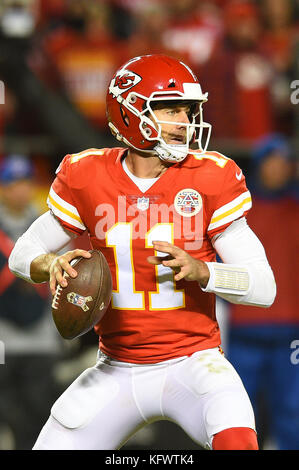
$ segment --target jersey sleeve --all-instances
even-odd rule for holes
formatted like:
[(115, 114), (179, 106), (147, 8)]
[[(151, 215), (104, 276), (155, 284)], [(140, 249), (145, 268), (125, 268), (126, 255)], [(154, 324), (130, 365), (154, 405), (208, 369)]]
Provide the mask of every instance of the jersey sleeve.
[(207, 230), (210, 238), (212, 238), (216, 235), (222, 232), (234, 221), (246, 215), (252, 206), (251, 194), (247, 188), (245, 178), (241, 170), (233, 160), (230, 160), (227, 166), (227, 169), (223, 184), (221, 187), (215, 206), (213, 207), (211, 219)]
[(71, 187), (70, 164), (71, 155), (67, 155), (63, 160), (56, 171), (56, 177), (51, 186), (47, 201), (48, 207), (58, 219), (63, 227), (77, 234), (82, 234), (86, 229), (76, 206), (72, 193)]

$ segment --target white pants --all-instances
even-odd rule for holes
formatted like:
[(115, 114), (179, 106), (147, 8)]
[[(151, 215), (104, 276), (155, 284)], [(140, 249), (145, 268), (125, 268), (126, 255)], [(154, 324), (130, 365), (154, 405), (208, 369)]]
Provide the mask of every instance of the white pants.
[(149, 423), (163, 419), (171, 420), (179, 425), (200, 446), (211, 449), (213, 435), (225, 429), (233, 427), (247, 427), (255, 429), (254, 415), (250, 401), (239, 376), (233, 367), (216, 348), (195, 353), (191, 356), (149, 365), (139, 365), (120, 362), (100, 355), (97, 364), (83, 372), (60, 397), (52, 407), (51, 415), (42, 430), (33, 448), (35, 450), (49, 449), (56, 450), (104, 450), (121, 448), (128, 439), (142, 427)]

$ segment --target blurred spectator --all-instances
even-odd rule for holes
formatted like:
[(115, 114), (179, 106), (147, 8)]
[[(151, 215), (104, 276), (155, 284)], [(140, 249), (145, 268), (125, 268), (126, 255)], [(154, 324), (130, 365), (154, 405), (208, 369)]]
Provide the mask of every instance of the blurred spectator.
[[(36, 23), (36, 13), (35, 9), (36, 5), (36, 0), (27, 1), (21, 0), (16, 1), (4, 0), (1, 5), (0, 10), (0, 37), (2, 54), (5, 58), (5, 43), (3, 37), (10, 43), (15, 40), (20, 46), (21, 52), (26, 49), (28, 40), (32, 35), (35, 29)], [(16, 118), (19, 108), (19, 103), (13, 91), (5, 81), (5, 104), (1, 104), (0, 125), (0, 134), (13, 131), (23, 132), (26, 127), (31, 120), (27, 118), (16, 122)], [(3, 81), (2, 72), (0, 76)]]
[[(11, 90), (6, 86), (4, 88), (4, 103), (0, 104), (1, 108), (0, 117), (0, 136), (7, 132), (7, 131), (13, 122), (17, 106), (17, 103), (16, 98)], [(2, 141), (0, 145), (4, 144), (3, 143)], [(2, 153), (1, 151), (2, 149), (0, 151)]]
[[(44, 52), (45, 59), (44, 63), (39, 64), (34, 52), (40, 47), (35, 34), (22, 37), (14, 36), (13, 30), (4, 30), (0, 28), (1, 53), (0, 58), (0, 78), (5, 85), (5, 89), (11, 92), (13, 108), (9, 121), (4, 122), (4, 133), (17, 141), (21, 137), (30, 137), (25, 144), (31, 145), (31, 136), (47, 136), (49, 142), (45, 145), (54, 148), (60, 156), (68, 152), (77, 152), (86, 148), (107, 146), (107, 141), (111, 143), (111, 135), (106, 132), (101, 132), (96, 128), (92, 126), (86, 117), (70, 100), (66, 94), (62, 85), (54, 87), (46, 74), (39, 73), (38, 65), (42, 68), (50, 65)], [(4, 150), (8, 153), (15, 152), (15, 148)], [(43, 144), (39, 144), (39, 151), (44, 152)], [(2, 17), (0, 9), (0, 24)]]
[(38, 5), (37, 0), (3, 0), (0, 11), (1, 15), (0, 18), (0, 27), (2, 34), (8, 37), (21, 38), (23, 39), (31, 36), (35, 29), (38, 12), (37, 9)]
[(205, 108), (205, 119), (213, 124), (212, 138), (237, 139), (246, 145), (255, 139), (273, 131), (273, 118), (270, 88), (273, 72), (270, 60), (261, 52), (261, 37), (262, 27), (258, 10), (252, 2), (234, 0), (229, 2), (224, 9), (225, 33), (224, 39), (220, 39), (209, 61), (205, 63), (203, 67), (198, 67), (198, 75), (204, 91), (209, 91), (209, 100)]
[(182, 54), (179, 54), (177, 50), (172, 49), (163, 42), (163, 34), (169, 25), (170, 15), (166, 3), (162, 3), (156, 0), (135, 5), (133, 17), (135, 26), (128, 40), (128, 58), (147, 54), (158, 53), (169, 55), (183, 60)]
[(12, 449), (30, 449), (40, 429), (40, 423), (46, 419), (49, 407), (58, 394), (53, 376), (54, 367), (61, 351), (61, 343), (52, 320), (50, 306), (50, 298), (47, 284), (36, 286), (31, 285), (21, 279), (14, 277), (10, 272), (7, 265), (7, 260), (15, 242), (39, 215), (35, 206), (32, 202), (34, 195), (34, 189), (33, 168), (31, 162), (23, 156), (7, 156), (3, 161), (0, 168), (0, 265), (1, 269), (0, 278), (0, 339), (5, 347), (5, 364), (0, 366), (0, 430), (9, 429), (13, 436)]
[(11, 155), (4, 159), (0, 168), (1, 196), (0, 212), (1, 218), (1, 225), (5, 224), (7, 235), (14, 239), (14, 235), (18, 237), (22, 234), (20, 227), (24, 226), (24, 220), (31, 222), (38, 216), (37, 209), (31, 203), (33, 196), (33, 186), (32, 182), (33, 174), (33, 169), (31, 161), (25, 157), (20, 155)]
[(223, 29), (223, 25), (220, 8), (217, 6), (217, 2), (204, 0), (200, 2), (196, 0), (173, 0), (167, 2), (167, 6), (170, 16), (169, 26), (163, 31), (163, 39), (164, 47), (177, 51), (177, 53), (185, 57), (192, 67), (205, 64), (213, 53), (216, 42), (222, 37)]
[(268, 309), (261, 310), (257, 307), (231, 305), (230, 329), (228, 343), (229, 352), (228, 357), (240, 374), (255, 410), (260, 439), (265, 439), (262, 427), (268, 422), (268, 436), (275, 444), (276, 448), (283, 450), (299, 450), (299, 444), (299, 365), (291, 362), (291, 342), (299, 337), (298, 284), (298, 201), (294, 196), (294, 164), (291, 158), (291, 151), (288, 141), (279, 135), (271, 135), (258, 142), (253, 154), (251, 178), (247, 181), (253, 197), (253, 207), (248, 216), (248, 223), (257, 235), (265, 247), (268, 258), (275, 275), (277, 286), (277, 296), (273, 305)]
[(46, 30), (56, 29), (55, 28), (62, 24), (66, 8), (66, 4), (65, 0), (38, 0), (38, 23), (39, 29)]
[(298, 39), (299, 29), (298, 20), (294, 19), (295, 8), (292, 0), (262, 0), (261, 5), (261, 9), (264, 26), (264, 31), (262, 40), (264, 49), (269, 55), (276, 69), (278, 70), (286, 71), (290, 67), (292, 60), (292, 53), (295, 40)]
[(294, 120), (294, 107), (290, 100), (290, 86), (296, 42), (299, 38), (299, 24), (295, 17), (295, 5), (293, 0), (263, 0), (261, 4), (261, 8), (264, 24), (264, 29), (261, 42), (263, 51), (271, 61), (274, 71), (273, 83), (271, 87), (273, 102), (273, 110), (275, 118), (275, 126), (278, 131), (290, 135), (293, 130), (291, 124)]
[(127, 58), (125, 43), (117, 39), (113, 34), (112, 21), (108, 2), (101, 0), (96, 0), (92, 2), (86, 2), (86, 0), (67, 0), (63, 26), (57, 28), (44, 38), (44, 46), (50, 60), (50, 64), (60, 78), (64, 89), (71, 102), (87, 117), (91, 124), (101, 129), (107, 130), (106, 117), (106, 95), (107, 87), (115, 71)]

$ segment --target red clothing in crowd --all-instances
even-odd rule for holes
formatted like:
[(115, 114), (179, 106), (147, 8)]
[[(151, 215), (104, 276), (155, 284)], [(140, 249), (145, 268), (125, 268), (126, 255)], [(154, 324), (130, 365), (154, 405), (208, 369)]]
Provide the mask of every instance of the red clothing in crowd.
[(277, 287), (277, 294), (274, 304), (268, 309), (263, 309), (256, 307), (251, 307), (240, 305), (231, 305), (231, 322), (233, 326), (250, 325), (275, 324), (299, 324), (298, 299), (298, 233), (299, 229), (298, 212), (298, 203), (291, 199), (287, 198), (279, 200), (264, 200), (253, 198), (253, 207), (247, 217), (249, 225), (253, 230), (266, 248), (266, 254), (275, 276)]
[(190, 14), (181, 18), (178, 16), (173, 19), (162, 34), (162, 41), (165, 48), (177, 51), (177, 53), (186, 58), (192, 68), (206, 63), (210, 58), (213, 53), (218, 40), (222, 37), (223, 31), (223, 23), (219, 14), (217, 14), (217, 10), (207, 11), (201, 9), (201, 5), (198, 5), (198, 10), (192, 10)]
[(270, 92), (270, 82), (272, 76), (270, 62), (256, 50), (238, 52), (219, 43), (217, 48), (212, 57), (205, 65), (198, 70), (198, 76), (204, 91), (209, 90), (209, 100), (205, 107), (205, 120), (213, 124), (213, 138), (254, 140), (273, 131), (273, 123), (272, 106)]
[(47, 40), (46, 45), (46, 49), (64, 85), (64, 87), (70, 99), (81, 112), (86, 115), (89, 120), (98, 127), (106, 127), (106, 94), (108, 85), (113, 75), (119, 66), (127, 60), (126, 48), (124, 44), (120, 42), (111, 36), (89, 36), (66, 28), (55, 32)]

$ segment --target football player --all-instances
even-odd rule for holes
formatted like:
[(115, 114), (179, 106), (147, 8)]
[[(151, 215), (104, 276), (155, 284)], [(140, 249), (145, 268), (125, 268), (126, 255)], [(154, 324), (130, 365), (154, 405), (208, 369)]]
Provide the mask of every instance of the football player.
[[(199, 81), (187, 65), (172, 58), (161, 55), (147, 55), (132, 59), (119, 69), (111, 81), (107, 95), (107, 115), (111, 132), (126, 146), (113, 148), (91, 149), (66, 156), (59, 167), (48, 197), (49, 211), (40, 217), (17, 242), (10, 258), (10, 269), (17, 275), (36, 283), (49, 281), (53, 295), (58, 284), (64, 287), (67, 283), (62, 272), (77, 276), (70, 262), (77, 256), (90, 257), (86, 250), (69, 251), (62, 255), (56, 255), (73, 237), (87, 230), (93, 247), (102, 251), (110, 266), (114, 287), (110, 308), (95, 329), (99, 336), (99, 351), (96, 365), (84, 371), (53, 405), (50, 416), (34, 445), (34, 449), (118, 449), (142, 426), (157, 419), (168, 419), (176, 422), (201, 446), (208, 449), (258, 449), (253, 410), (247, 394), (237, 373), (221, 352), (219, 327), (215, 315), (215, 294), (230, 302), (268, 307), (273, 303), (276, 294), (275, 281), (263, 247), (246, 222), (246, 214), (251, 206), (251, 198), (241, 169), (229, 158), (217, 152), (207, 150), (211, 126), (203, 120), (202, 106), (207, 100), (207, 93), (203, 93)], [(217, 253), (223, 262), (216, 262)]]

